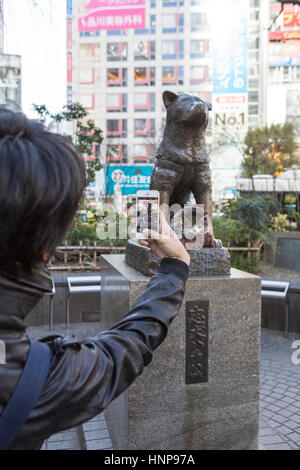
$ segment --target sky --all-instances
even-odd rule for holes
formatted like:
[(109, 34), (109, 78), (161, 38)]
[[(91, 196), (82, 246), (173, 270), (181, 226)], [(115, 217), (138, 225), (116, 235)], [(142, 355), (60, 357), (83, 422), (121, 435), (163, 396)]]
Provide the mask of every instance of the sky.
[(4, 0), (4, 33), (5, 37), (4, 44), (4, 52), (10, 54), (17, 54), (22, 56), (22, 104), (23, 110), (29, 117), (35, 117), (32, 108), (32, 103), (46, 104), (52, 112), (59, 111), (66, 102), (66, 0)]

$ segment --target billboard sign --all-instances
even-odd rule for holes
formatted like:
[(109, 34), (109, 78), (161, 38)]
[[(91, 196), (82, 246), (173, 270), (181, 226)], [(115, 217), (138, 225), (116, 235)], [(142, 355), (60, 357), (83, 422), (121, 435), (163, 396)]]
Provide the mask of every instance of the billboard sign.
[(119, 182), (122, 194), (123, 195), (135, 195), (138, 190), (149, 190), (150, 187), (151, 177), (153, 167), (152, 165), (136, 166), (128, 166), (123, 165), (118, 166), (107, 166), (106, 179), (107, 195), (113, 195), (115, 186)]
[(93, 9), (107, 7), (115, 7), (132, 6), (136, 6), (145, 5), (145, 0), (92, 0), (88, 2), (88, 4), (84, 7), (87, 9)]
[[(214, 58), (213, 99), (214, 126), (216, 130), (232, 129), (236, 128), (241, 129), (247, 129), (248, 103), (248, 17), (247, 0), (228, 0), (221, 5), (215, 0), (218, 7), (218, 14), (214, 20), (214, 35), (215, 39), (214, 48)], [(227, 16), (230, 11), (230, 17)]]
[(277, 31), (269, 31), (269, 40), (272, 41), (278, 41), (295, 40), (299, 40), (300, 38), (300, 30), (288, 31), (279, 30)]
[[(235, 25), (227, 24), (228, 30), (221, 33), (217, 31), (215, 35), (214, 66), (214, 94), (224, 94), (247, 93), (247, 79), (248, 75), (247, 64), (248, 51), (247, 20), (246, 15), (247, 11), (246, 7), (244, 12), (241, 11), (240, 19)], [(229, 0), (229, 3), (232, 3), (232, 11), (234, 11), (236, 1)], [(226, 7), (231, 9), (230, 5)]]
[(101, 9), (78, 19), (78, 28), (80, 32), (84, 32), (97, 31), (102, 29), (109, 30), (113, 30), (128, 29), (132, 28), (137, 29), (145, 29), (146, 23), (146, 19), (145, 8), (132, 8), (128, 9), (102, 10)]
[(67, 0), (67, 14), (68, 16), (72, 16), (73, 10), (73, 0)]

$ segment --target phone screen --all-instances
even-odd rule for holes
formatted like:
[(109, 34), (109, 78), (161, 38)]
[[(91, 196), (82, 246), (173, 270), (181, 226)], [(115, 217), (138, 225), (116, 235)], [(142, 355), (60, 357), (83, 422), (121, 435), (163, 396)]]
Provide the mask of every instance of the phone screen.
[(137, 234), (142, 235), (144, 230), (150, 229), (154, 230), (158, 232), (159, 228), (159, 199), (156, 197), (137, 197)]

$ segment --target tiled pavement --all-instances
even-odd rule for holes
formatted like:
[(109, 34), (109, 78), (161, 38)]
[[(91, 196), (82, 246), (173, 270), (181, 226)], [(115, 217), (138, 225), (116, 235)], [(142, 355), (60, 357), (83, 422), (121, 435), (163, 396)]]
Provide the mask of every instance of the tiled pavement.
[[(300, 364), (296, 365), (292, 363), (291, 356), (296, 351), (292, 347), (293, 341), (300, 340), (300, 335), (291, 334), (289, 338), (285, 338), (282, 333), (262, 330), (261, 353), (260, 394), (260, 413), (259, 450), (283, 450), (300, 449)], [(52, 436), (44, 446), (50, 450), (61, 449), (85, 449), (89, 450), (96, 449), (112, 449), (112, 446), (105, 420), (104, 415), (99, 415), (84, 425), (84, 433), (78, 428)], [(75, 333), (80, 337), (92, 335), (98, 331), (97, 324), (76, 324), (71, 326), (70, 334)], [(44, 328), (29, 328), (30, 333), (37, 338), (49, 334), (48, 330)], [(56, 331), (66, 335), (65, 329), (61, 328)]]
[(111, 450), (113, 449), (108, 429), (106, 423), (104, 415), (102, 413), (80, 427), (59, 433), (50, 437), (44, 444), (42, 450)]
[[(285, 338), (283, 334), (266, 330), (262, 330), (261, 353), (260, 390), (260, 415), (259, 448), (262, 450), (283, 450), (300, 449), (300, 364), (297, 365), (292, 363), (292, 356), (297, 350), (292, 348), (292, 343), (300, 339), (300, 335), (294, 334), (290, 334), (290, 338)], [(300, 349), (300, 341), (297, 349)], [(300, 352), (298, 356), (300, 359)]]

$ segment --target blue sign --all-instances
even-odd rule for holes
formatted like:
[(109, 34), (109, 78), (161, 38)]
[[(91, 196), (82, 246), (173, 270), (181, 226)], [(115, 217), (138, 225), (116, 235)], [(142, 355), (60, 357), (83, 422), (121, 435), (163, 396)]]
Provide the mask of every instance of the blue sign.
[(269, 66), (271, 67), (290, 66), (300, 66), (300, 58), (298, 57), (277, 57), (279, 58), (269, 60)]
[(70, 16), (72, 15), (73, 11), (73, 0), (67, 0), (67, 15)]
[(139, 166), (108, 166), (107, 169), (106, 177), (107, 195), (114, 195), (114, 190), (115, 184), (119, 183), (122, 191), (122, 195), (135, 195), (138, 190), (149, 190), (150, 187), (151, 177), (153, 166), (151, 165)]
[(231, 1), (231, 4), (226, 0), (226, 8), (230, 11), (232, 5), (232, 11), (236, 13), (232, 24), (229, 22), (223, 24), (219, 31), (216, 29), (214, 33), (216, 37), (214, 51), (214, 94), (228, 94), (247, 93), (248, 89), (248, 71), (247, 67), (248, 57), (248, 8), (236, 10), (236, 3)]

